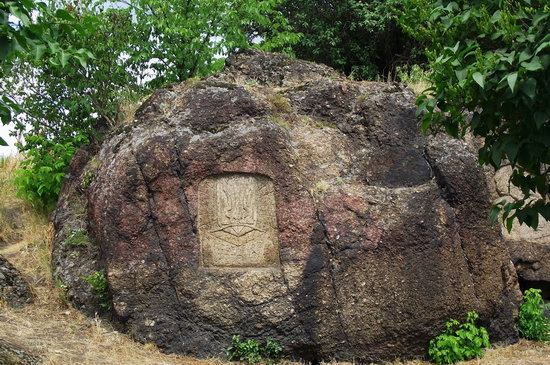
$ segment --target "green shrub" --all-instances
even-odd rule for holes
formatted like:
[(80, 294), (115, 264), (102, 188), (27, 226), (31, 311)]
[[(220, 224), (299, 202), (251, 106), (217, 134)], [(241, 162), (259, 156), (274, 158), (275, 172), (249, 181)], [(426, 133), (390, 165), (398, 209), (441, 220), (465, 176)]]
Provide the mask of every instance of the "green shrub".
[(532, 288), (525, 291), (523, 302), (519, 310), (519, 324), (518, 322), (520, 336), (526, 339), (538, 341), (550, 341), (550, 321), (545, 317), (544, 312), (545, 306), (541, 294), (541, 290)]
[(28, 135), (25, 142), (24, 153), (25, 159), (21, 162), (20, 169), (16, 172), (15, 183), (19, 196), (31, 202), (34, 206), (47, 212), (54, 208), (69, 164), (74, 154), (79, 146), (87, 142), (87, 138), (82, 135), (79, 135), (64, 143), (56, 143), (49, 140), (45, 137), (36, 135)]
[(440, 364), (452, 364), (461, 361), (483, 356), (483, 349), (490, 346), (488, 333), (485, 328), (475, 326), (479, 317), (477, 313), (473, 311), (467, 314), (467, 319), (465, 323), (461, 323), (453, 319), (445, 323), (445, 331), (440, 335), (430, 341), (428, 353), (431, 361)]
[(107, 310), (111, 309), (111, 302), (109, 297), (107, 280), (103, 271), (96, 271), (89, 275), (81, 278), (91, 286), (94, 293), (98, 299), (100, 307)]
[(269, 338), (267, 338), (265, 346), (261, 346), (257, 340), (251, 339), (245, 341), (241, 341), (240, 336), (236, 335), (232, 337), (232, 342), (230, 346), (226, 351), (227, 357), (229, 361), (241, 361), (247, 364), (256, 364), (263, 361), (269, 364), (276, 362), (280, 359), (282, 351), (281, 345)]

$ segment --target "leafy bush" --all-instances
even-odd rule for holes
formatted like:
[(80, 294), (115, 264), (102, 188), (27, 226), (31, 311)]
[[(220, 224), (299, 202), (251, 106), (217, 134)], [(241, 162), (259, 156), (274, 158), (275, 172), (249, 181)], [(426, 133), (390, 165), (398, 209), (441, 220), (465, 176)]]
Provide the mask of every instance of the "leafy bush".
[(467, 314), (467, 318), (465, 323), (461, 323), (453, 319), (445, 323), (445, 331), (440, 335), (430, 341), (428, 353), (431, 361), (440, 364), (452, 364), (461, 361), (483, 356), (483, 349), (490, 346), (488, 333), (485, 328), (475, 326), (479, 317), (477, 313), (473, 311)]
[(545, 306), (541, 294), (541, 290), (532, 288), (525, 291), (523, 302), (519, 310), (519, 324), (518, 322), (520, 336), (529, 340), (542, 341), (550, 341), (550, 321), (545, 317), (544, 312)]
[(256, 364), (263, 361), (269, 364), (276, 362), (280, 359), (282, 351), (281, 345), (269, 338), (266, 341), (265, 346), (261, 346), (256, 339), (250, 339), (242, 342), (239, 335), (233, 336), (231, 346), (225, 350), (229, 361), (241, 361), (247, 364)]
[(55, 143), (40, 135), (28, 135), (25, 147), (25, 158), (20, 165), (20, 169), (16, 172), (15, 183), (20, 197), (29, 201), (39, 209), (47, 211), (51, 210), (55, 205), (60, 191), (67, 168), (78, 146), (87, 142), (87, 138), (82, 135), (78, 135), (69, 141), (62, 143)]
[(91, 286), (94, 293), (98, 299), (101, 308), (109, 310), (111, 307), (111, 302), (109, 297), (107, 280), (103, 271), (96, 271), (89, 275), (81, 278)]
[(514, 170), (510, 182), (522, 190), (524, 197), (516, 202), (500, 202), (492, 214), (493, 221), (499, 216), (499, 209), (508, 230), (512, 228), (514, 219), (533, 228), (537, 229), (540, 213), (546, 220), (550, 219), (550, 186), (548, 182), (550, 175), (550, 104), (548, 100), (550, 89), (550, 9), (548, 1), (538, 0), (517, 0), (513, 1), (491, 0), (482, 1), (416, 0), (405, 0), (400, 21), (401, 26), (412, 36), (427, 46), (426, 52), (432, 73), (428, 76), (433, 86), (417, 99), (418, 114), (422, 116), (422, 129), (443, 130), (455, 137), (463, 137), (468, 130), (474, 135), (483, 138), (484, 144), (479, 151), (479, 162), (498, 168), (505, 163), (510, 163)]

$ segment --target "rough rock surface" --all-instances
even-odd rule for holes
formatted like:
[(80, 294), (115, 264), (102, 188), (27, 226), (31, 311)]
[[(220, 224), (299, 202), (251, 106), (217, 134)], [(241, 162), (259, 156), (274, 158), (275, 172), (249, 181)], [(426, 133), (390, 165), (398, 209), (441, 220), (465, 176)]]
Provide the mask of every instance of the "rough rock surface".
[[(59, 287), (66, 289), (66, 297), (77, 307), (89, 315), (93, 315), (101, 309), (100, 304), (92, 288), (83, 278), (102, 269), (98, 263), (99, 255), (99, 246), (92, 241), (88, 235), (86, 185), (85, 181), (91, 177), (91, 172), (97, 164), (90, 151), (82, 149), (75, 154), (69, 168), (69, 173), (65, 178), (57, 207), (52, 217), (55, 232), (52, 258), (53, 276)], [(81, 238), (77, 241), (69, 239), (76, 236)]]
[(5, 365), (32, 365), (39, 364), (43, 361), (39, 357), (31, 353), (19, 346), (6, 341), (0, 338), (0, 364)]
[[(438, 334), (448, 318), (461, 318), (470, 310), (478, 311), (493, 341), (515, 342), (514, 318), (518, 301), (517, 278), (499, 231), (491, 229), (487, 216), (491, 200), (483, 175), (465, 144), (440, 137), (427, 139), (418, 132), (413, 93), (398, 84), (348, 81), (330, 68), (277, 55), (250, 51), (229, 57), (224, 72), (198, 82), (177, 85), (156, 92), (139, 109), (133, 124), (112, 134), (89, 163), (75, 162), (55, 217), (57, 233), (53, 250), (57, 276), (64, 281), (78, 305), (92, 308), (89, 289), (77, 279), (98, 269), (106, 272), (115, 320), (138, 340), (157, 343), (163, 350), (205, 356), (221, 354), (233, 334), (260, 339), (270, 337), (282, 343), (288, 355), (308, 360), (337, 359), (373, 360), (424, 355), (429, 339)], [(91, 240), (86, 249), (66, 245), (67, 231), (86, 228)], [(86, 215), (72, 206), (85, 206)], [(83, 184), (93, 174), (91, 185)]]
[[(521, 225), (516, 221), (510, 233), (502, 226), (502, 232), (513, 262), (515, 266), (522, 290), (533, 288), (541, 289), (543, 297), (547, 302), (550, 302), (550, 222), (545, 221), (541, 218), (538, 229), (534, 230), (526, 225)], [(503, 166), (495, 173), (491, 170), (488, 174), (489, 185), (493, 200), (497, 202), (502, 200), (513, 201), (523, 198), (523, 192), (509, 182), (512, 175), (512, 170), (511, 166)], [(550, 319), (550, 310), (547, 312)]]
[(23, 228), (23, 221), (22, 217), (23, 213), (23, 209), (18, 206), (11, 206), (0, 206), (0, 249), (1, 247), (16, 243), (22, 238), (20, 230)]
[(17, 269), (0, 254), (0, 302), (4, 302), (11, 307), (20, 307), (32, 302), (32, 295), (28, 286)]

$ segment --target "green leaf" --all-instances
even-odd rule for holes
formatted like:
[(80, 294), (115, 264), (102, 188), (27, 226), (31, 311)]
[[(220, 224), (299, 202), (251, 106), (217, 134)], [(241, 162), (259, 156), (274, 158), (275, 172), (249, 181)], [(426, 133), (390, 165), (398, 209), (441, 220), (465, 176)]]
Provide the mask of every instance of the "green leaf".
[(509, 233), (510, 233), (513, 227), (513, 225), (514, 217), (511, 217), (506, 219), (506, 228), (508, 232)]
[(48, 41), (47, 43), (50, 49), (51, 53), (55, 54), (55, 53), (59, 52), (60, 48), (60, 47), (59, 43), (55, 42), (52, 42)]
[(0, 61), (2, 61), (6, 59), (10, 51), (11, 47), (11, 42), (8, 38), (0, 36)]
[(35, 60), (38, 61), (42, 58), (45, 53), (47, 49), (47, 47), (43, 44), (38, 44), (35, 48), (34, 57), (35, 55)]
[(518, 62), (521, 63), (526, 60), (533, 57), (533, 54), (525, 50), (520, 53), (519, 60)]
[(55, 17), (57, 17), (57, 18), (69, 21), (74, 21), (75, 19), (67, 10), (63, 9), (58, 9), (55, 13)]
[(475, 72), (473, 75), (473, 78), (476, 83), (483, 89), (484, 89), (485, 79), (483, 75), (479, 72)]
[(521, 65), (523, 67), (528, 71), (536, 71), (542, 69), (543, 69), (543, 65), (542, 65), (538, 56), (536, 56), (529, 62), (522, 62)]
[(529, 98), (534, 99), (536, 95), (536, 91), (537, 83), (536, 79), (532, 78), (530, 78), (524, 82), (521, 87), (522, 90), (524, 94), (528, 96)]
[(452, 49), (453, 53), (456, 53), (458, 50), (460, 45), (460, 41), (458, 41)]
[(79, 61), (80, 65), (84, 68), (87, 67), (87, 63), (86, 58), (80, 55), (75, 55), (75, 58)]
[(493, 225), (497, 223), (498, 217), (500, 213), (500, 206), (496, 205), (494, 205), (491, 209), (490, 216), (490, 220)]
[(491, 159), (495, 168), (496, 169), (500, 168), (502, 159), (502, 152), (497, 148), (493, 148), (491, 156)]
[(537, 48), (535, 52), (535, 55), (537, 55), (543, 50), (546, 48), (550, 47), (550, 41), (545, 41), (547, 42), (542, 42)]
[(70, 53), (66, 52), (65, 50), (61, 50), (60, 57), (61, 66), (64, 67), (66, 66), (68, 61), (70, 57)]
[(534, 119), (537, 129), (540, 129), (548, 120), (549, 119), (547, 114), (543, 112), (538, 111), (534, 113)]
[(491, 22), (494, 23), (498, 22), (501, 18), (501, 12), (502, 11), (499, 10), (495, 11), (495, 12), (491, 18)]
[(8, 146), (8, 144), (1, 136), (0, 139), (0, 146)]
[(459, 82), (461, 82), (465, 79), (466, 79), (468, 72), (468, 68), (465, 68), (461, 70), (456, 70), (455, 73)]
[(511, 91), (514, 92), (514, 91), (518, 76), (518, 74), (519, 73), (515, 72), (510, 74), (507, 76), (507, 81)]
[(24, 9), (16, 5), (10, 5), (9, 8), (10, 12), (21, 21), (21, 23), (25, 26), (31, 23), (30, 19)]
[(513, 164), (515, 163), (518, 151), (521, 146), (521, 143), (517, 143), (517, 141), (512, 139), (513, 140), (511, 140), (504, 144), (504, 150), (507, 156), (509, 161)]

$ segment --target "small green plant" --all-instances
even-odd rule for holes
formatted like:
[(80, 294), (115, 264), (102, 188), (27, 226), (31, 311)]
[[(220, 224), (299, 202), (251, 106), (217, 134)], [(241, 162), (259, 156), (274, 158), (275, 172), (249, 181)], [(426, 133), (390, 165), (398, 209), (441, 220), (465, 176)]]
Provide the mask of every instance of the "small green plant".
[(111, 304), (108, 291), (108, 287), (107, 280), (103, 271), (95, 271), (89, 275), (81, 278), (85, 281), (91, 286), (94, 293), (98, 299), (100, 307), (107, 310), (111, 309)]
[(262, 346), (257, 340), (253, 339), (242, 341), (238, 335), (232, 336), (232, 343), (226, 350), (227, 357), (229, 361), (241, 361), (247, 364), (257, 364), (261, 362), (264, 362), (268, 364), (272, 364), (276, 362), (280, 359), (282, 352), (282, 348), (280, 344), (270, 338), (267, 338), (265, 346)]
[(65, 245), (75, 247), (80, 247), (87, 246), (90, 241), (87, 233), (86, 230), (82, 229), (78, 229), (76, 230), (72, 230), (71, 232), (64, 242)]
[(544, 304), (540, 289), (531, 288), (524, 292), (524, 298), (519, 310), (519, 320), (518, 324), (520, 336), (526, 339), (538, 341), (550, 341), (550, 323), (544, 314), (545, 307), (549, 306)]
[(281, 117), (279, 116), (273, 115), (269, 117), (270, 121), (276, 124), (285, 129), (290, 129), (291, 127), (290, 123), (288, 121)]
[(91, 184), (93, 180), (94, 175), (93, 171), (89, 170), (86, 170), (83, 175), (81, 185), (84, 189), (87, 189)]
[(68, 292), (68, 288), (66, 284), (58, 277), (57, 276), (54, 280), (55, 287), (57, 290), (58, 298), (61, 303), (65, 306), (69, 306)]
[(267, 338), (265, 347), (264, 348), (264, 358), (269, 360), (267, 361), (271, 362), (279, 360), (281, 358), (282, 350), (283, 350), (281, 345), (277, 342), (271, 339), (272, 338)]
[(246, 79), (244, 82), (245, 85), (248, 86), (256, 86), (258, 85), (258, 81), (255, 79)]
[(479, 315), (474, 311), (467, 313), (467, 318), (465, 323), (460, 323), (459, 321), (452, 319), (445, 324), (445, 331), (440, 335), (430, 341), (428, 352), (430, 360), (438, 364), (452, 364), (461, 361), (483, 356), (483, 349), (490, 347), (489, 337), (485, 328), (476, 326)]
[(316, 196), (320, 196), (329, 191), (331, 187), (330, 183), (324, 180), (322, 180), (317, 182), (312, 190), (313, 194)]
[(268, 98), (273, 107), (275, 111), (279, 112), (280, 113), (287, 113), (291, 112), (292, 108), (287, 98), (280, 94), (275, 94)]
[(301, 121), (305, 124), (315, 128), (318, 129), (330, 128), (334, 129), (335, 127), (330, 121), (321, 119), (319, 118), (313, 118), (309, 116), (303, 116), (302, 118), (301, 116)]

